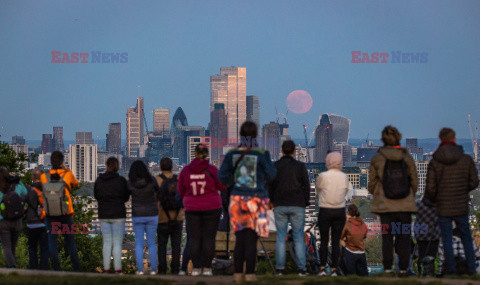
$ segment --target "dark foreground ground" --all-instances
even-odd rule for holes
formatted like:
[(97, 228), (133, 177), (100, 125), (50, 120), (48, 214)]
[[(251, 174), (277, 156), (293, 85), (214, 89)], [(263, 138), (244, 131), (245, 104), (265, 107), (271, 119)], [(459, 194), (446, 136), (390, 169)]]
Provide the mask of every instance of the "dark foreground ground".
[[(41, 271), (0, 269), (0, 284), (53, 284), (62, 285), (79, 284), (83, 285), (132, 284), (200, 284), (224, 284), (229, 283), (233, 284), (233, 276), (196, 277), (186, 276), (143, 276), (125, 275), (121, 276), (100, 274), (96, 273), (79, 273), (63, 272)], [(314, 276), (301, 278), (295, 275), (289, 275), (281, 277), (276, 277), (269, 275), (259, 276), (258, 284), (272, 285), (277, 284), (355, 284), (415, 284), (453, 284), (457, 285), (480, 284), (480, 276), (436, 279), (434, 278), (414, 278), (414, 277), (403, 279), (377, 276), (367, 277), (318, 277)]]

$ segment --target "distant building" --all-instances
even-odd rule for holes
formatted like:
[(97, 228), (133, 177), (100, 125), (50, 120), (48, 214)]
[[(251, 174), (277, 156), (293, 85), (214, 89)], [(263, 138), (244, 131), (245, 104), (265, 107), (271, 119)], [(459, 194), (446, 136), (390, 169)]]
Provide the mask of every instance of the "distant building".
[(406, 147), (409, 153), (413, 154), (417, 154), (418, 152), (418, 139), (416, 138), (406, 138)]
[(373, 146), (371, 147), (361, 147), (357, 148), (357, 161), (358, 163), (362, 162), (365, 163), (370, 163), (370, 162), (373, 157), (377, 152), (379, 148), (378, 146)]
[[(39, 154), (38, 157), (38, 165), (46, 168), (51, 167), (51, 153), (47, 153), (45, 154)], [(66, 161), (68, 165), (68, 160), (66, 160)]]
[(57, 150), (63, 152), (65, 151), (63, 136), (63, 127), (61, 126), (54, 126), (53, 129), (53, 138), (54, 150)]
[(221, 157), (223, 154), (223, 150), (226, 146), (228, 141), (227, 117), (225, 112), (224, 103), (217, 103), (214, 106), (214, 110), (210, 114), (210, 121), (211, 153), (211, 159), (216, 161), (216, 164), (220, 164)]
[(239, 132), (241, 124), (246, 121), (246, 67), (231, 67), (222, 67), (220, 70), (220, 75), (214, 75), (210, 77), (211, 93), (210, 111), (213, 111), (215, 103), (224, 103), (228, 121), (228, 137), (239, 139)]
[(280, 159), (281, 152), (280, 137), (280, 128), (278, 123), (274, 122), (270, 122), (269, 124), (265, 124), (262, 129), (262, 135), (264, 144), (264, 148), (270, 153), (272, 161), (275, 161)]
[(149, 162), (154, 162), (158, 163), (163, 157), (172, 157), (172, 147), (170, 135), (166, 136), (154, 135), (150, 137), (149, 141), (148, 148), (146, 151), (146, 156)]
[(42, 136), (41, 149), (41, 153), (45, 154), (46, 153), (52, 153), (53, 151), (53, 141), (52, 134), (43, 134)]
[(25, 145), (26, 143), (26, 142), (23, 136), (13, 136), (12, 139), (12, 143), (10, 144), (15, 145)]
[(108, 153), (115, 154), (121, 154), (121, 123), (110, 123), (109, 126), (109, 132), (106, 136), (106, 150)]
[(256, 123), (257, 127), (260, 127), (260, 107), (259, 98), (254, 95), (250, 95), (246, 97), (246, 119), (248, 120)]
[[(197, 145), (202, 143), (206, 144), (210, 143), (210, 137), (202, 136), (204, 137), (198, 136), (189, 136), (187, 142), (187, 155), (188, 159), (187, 163), (191, 163), (195, 158), (195, 149)], [(208, 158), (210, 161), (211, 157), (211, 152), (209, 152)]]
[(139, 97), (141, 98), (137, 98), (137, 102), (136, 107), (132, 107), (127, 109), (126, 120), (126, 156), (134, 158), (138, 157), (138, 153), (140, 146), (144, 145), (144, 97)]
[(426, 183), (427, 172), (429, 161), (425, 161), (423, 162), (416, 162), (416, 167), (418, 179), (418, 187), (417, 196), (423, 195), (425, 191)]
[(158, 135), (163, 137), (165, 136), (169, 136), (170, 130), (170, 110), (168, 109), (154, 109), (153, 112), (153, 121), (154, 135)]
[(334, 146), (334, 150), (342, 154), (343, 162), (344, 166), (345, 164), (345, 163), (353, 161), (352, 160), (352, 146), (342, 143), (335, 143)]
[(330, 121), (328, 114), (321, 115), (320, 123), (315, 130), (315, 162), (320, 163), (324, 163), (328, 151), (333, 149), (333, 127)]
[(14, 150), (17, 154), (24, 153), (24, 154), (28, 154), (28, 146), (26, 145), (17, 144), (13, 144), (9, 146), (11, 147), (10, 148)]
[(68, 157), (69, 161), (69, 166), (75, 176), (79, 181), (84, 182), (95, 182), (97, 175), (97, 153), (98, 149), (94, 142), (91, 132), (76, 132), (76, 141), (75, 145), (69, 145), (69, 153)]
[(176, 128), (175, 134), (175, 138), (173, 148), (173, 156), (179, 159), (179, 164), (184, 164), (188, 163), (187, 147), (188, 141), (188, 137), (193, 136), (205, 137), (205, 128), (201, 126), (181, 126)]

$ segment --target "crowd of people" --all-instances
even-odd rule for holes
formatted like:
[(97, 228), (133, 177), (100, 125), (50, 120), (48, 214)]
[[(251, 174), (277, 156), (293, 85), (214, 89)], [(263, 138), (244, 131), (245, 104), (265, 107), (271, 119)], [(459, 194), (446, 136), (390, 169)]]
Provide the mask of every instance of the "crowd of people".
[[(252, 122), (245, 122), (241, 127), (242, 144), (227, 153), (219, 170), (210, 163), (208, 146), (200, 144), (195, 148), (195, 159), (181, 170), (178, 176), (174, 174), (172, 159), (165, 157), (160, 160), (161, 175), (153, 177), (144, 163), (138, 159), (130, 166), (128, 180), (118, 174), (119, 162), (113, 157), (106, 160), (106, 172), (99, 175), (94, 186), (94, 196), (98, 203), (98, 214), (103, 240), (103, 264), (105, 273), (122, 273), (122, 245), (125, 233), (126, 211), (125, 203), (131, 199), (133, 228), (135, 239), (136, 274), (144, 274), (144, 251), (148, 249), (150, 264), (150, 274), (188, 274), (187, 266), (190, 259), (193, 264), (192, 276), (211, 276), (216, 236), (221, 221), (227, 221), (227, 228), (235, 233), (235, 247), (232, 253), (235, 282), (256, 281), (257, 239), (270, 236), (268, 212), (273, 208), (276, 233), (275, 268), (278, 275), (284, 274), (286, 259), (286, 240), (290, 226), (295, 250), (295, 259), (300, 277), (308, 275), (304, 238), (305, 224), (305, 208), (310, 204), (310, 178), (305, 164), (295, 159), (295, 145), (293, 141), (282, 142), (282, 159), (272, 163), (269, 152), (256, 146), (257, 126)], [(476, 260), (469, 219), (469, 192), (478, 186), (478, 173), (472, 158), (464, 153), (462, 147), (456, 144), (455, 131), (444, 127), (439, 134), (441, 142), (428, 166), (425, 194), (415, 202), (418, 183), (415, 162), (406, 149), (400, 146), (401, 134), (395, 127), (387, 126), (382, 132), (383, 145), (370, 162), (368, 190), (372, 196), (371, 212), (377, 214), (381, 223), (383, 263), (385, 273), (393, 275), (393, 264), (399, 277), (408, 276), (414, 246), (418, 254), (418, 272), (423, 275), (435, 275), (434, 261), (440, 248), (441, 274), (476, 274)], [(74, 212), (70, 189), (78, 186), (78, 182), (70, 170), (65, 166), (63, 153), (56, 151), (51, 156), (52, 169), (46, 174), (38, 168), (32, 172), (33, 182), (27, 187), (4, 168), (0, 168), (0, 237), (7, 268), (15, 268), (15, 253), (23, 219), (26, 219), (30, 269), (48, 269), (61, 270), (57, 246), (58, 234), (63, 234), (74, 271), (82, 271), (73, 233), (53, 231), (52, 224), (58, 223), (72, 229)], [(342, 172), (342, 154), (330, 151), (326, 157), (327, 170), (316, 177), (315, 186), (319, 204), (318, 225), (320, 233), (320, 263), (319, 276), (332, 275), (347, 274), (368, 275), (365, 245), (368, 229), (356, 205), (346, 203), (353, 189), (346, 174)], [(181, 245), (184, 221), (188, 235), (181, 259)], [(171, 261), (169, 270), (167, 262), (167, 243), (171, 241)], [(412, 227), (412, 215), (417, 216)], [(417, 242), (413, 246), (412, 232)]]

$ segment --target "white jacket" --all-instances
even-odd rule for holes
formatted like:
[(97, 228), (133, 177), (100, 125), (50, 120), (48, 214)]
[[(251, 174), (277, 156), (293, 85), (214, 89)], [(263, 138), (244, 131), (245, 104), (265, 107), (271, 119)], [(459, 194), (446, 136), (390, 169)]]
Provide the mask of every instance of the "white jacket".
[(345, 203), (347, 199), (350, 199), (353, 193), (353, 186), (349, 181), (347, 175), (341, 171), (336, 169), (330, 169), (329, 171), (323, 172), (319, 174), (316, 180), (316, 192), (319, 199), (319, 206), (325, 208), (341, 208), (345, 207)]

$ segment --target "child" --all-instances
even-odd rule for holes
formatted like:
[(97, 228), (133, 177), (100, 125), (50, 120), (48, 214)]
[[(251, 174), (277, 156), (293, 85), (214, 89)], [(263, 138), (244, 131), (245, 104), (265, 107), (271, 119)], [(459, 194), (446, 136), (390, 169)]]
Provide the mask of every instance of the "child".
[(344, 243), (344, 248), (342, 257), (346, 275), (353, 274), (361, 276), (368, 276), (368, 271), (365, 252), (365, 246), (364, 241), (367, 236), (368, 228), (360, 216), (358, 208), (355, 204), (348, 205), (347, 221), (342, 233), (341, 239)]

